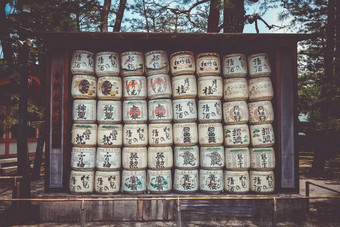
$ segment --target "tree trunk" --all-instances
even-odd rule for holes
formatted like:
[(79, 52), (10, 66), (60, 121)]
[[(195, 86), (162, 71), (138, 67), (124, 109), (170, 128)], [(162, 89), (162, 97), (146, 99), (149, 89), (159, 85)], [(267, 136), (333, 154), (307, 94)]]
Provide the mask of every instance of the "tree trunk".
[(326, 49), (324, 58), (325, 60), (325, 72), (328, 84), (332, 82), (333, 74), (333, 62), (334, 58), (335, 38), (335, 0), (329, 0), (328, 3), (328, 9), (327, 28), (327, 32)]
[(245, 14), (244, 5), (244, 0), (224, 0), (224, 13), (223, 28), (223, 32), (226, 33), (242, 33), (243, 31), (245, 19), (244, 21)]
[(31, 178), (32, 180), (36, 180), (40, 179), (40, 172), (42, 161), (42, 157), (44, 145), (45, 139), (45, 124), (43, 123), (40, 127), (40, 132), (38, 138), (38, 139), (35, 156), (34, 164)]
[(340, 1), (338, 1), (340, 0), (336, 1), (336, 27), (335, 48), (336, 49), (335, 54), (335, 74), (336, 84), (338, 88), (340, 85)]
[(146, 24), (146, 28), (147, 32), (150, 32), (149, 26), (147, 13), (146, 10), (145, 0), (141, 1), (143, 2), (143, 12), (145, 19)]
[(113, 32), (119, 32), (121, 28), (122, 18), (123, 20), (124, 13), (126, 6), (126, 1), (128, 0), (120, 0), (119, 8), (117, 13), (116, 16), (116, 20), (114, 26)]
[(326, 148), (325, 147), (324, 138), (325, 140), (324, 134), (322, 131), (319, 131), (311, 133), (310, 143), (314, 144), (313, 145), (314, 151), (312, 167), (310, 172), (314, 175), (320, 175), (323, 173), (325, 164), (326, 157), (326, 153), (324, 152)]
[(208, 25), (207, 32), (219, 32), (219, 26), (220, 12), (219, 10), (220, 0), (211, 0), (210, 3), (210, 7), (208, 19)]
[(103, 8), (101, 12), (101, 23), (100, 27), (102, 32), (108, 32), (108, 18), (111, 5), (111, 0), (105, 0), (104, 3)]

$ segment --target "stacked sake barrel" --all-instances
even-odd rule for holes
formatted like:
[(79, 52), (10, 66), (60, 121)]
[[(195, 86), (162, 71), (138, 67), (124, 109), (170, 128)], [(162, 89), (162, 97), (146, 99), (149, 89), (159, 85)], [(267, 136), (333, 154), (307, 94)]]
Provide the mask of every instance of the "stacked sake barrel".
[(197, 118), (196, 98), (197, 94), (197, 87), (195, 74), (195, 62), (194, 53), (190, 51), (181, 51), (170, 54), (170, 60), (171, 72), (173, 76), (172, 80), (173, 110), (173, 118), (174, 122), (173, 127), (173, 134), (175, 147), (174, 150), (174, 163), (175, 167), (174, 171), (173, 186), (174, 191), (181, 193), (193, 193), (198, 191), (199, 184), (198, 171), (199, 163), (198, 134), (197, 126), (196, 122)]
[(162, 50), (153, 50), (145, 53), (145, 61), (148, 89), (148, 112), (149, 120), (148, 133), (149, 137), (148, 160), (147, 183), (148, 192), (153, 193), (166, 193), (172, 191), (172, 177), (171, 170), (173, 166), (173, 154), (172, 147), (173, 141), (172, 122), (173, 116), (171, 96), (171, 82), (168, 74), (169, 70), (169, 65), (167, 52)]
[(201, 53), (196, 55), (196, 69), (198, 77), (198, 118), (199, 122), (198, 129), (200, 149), (200, 191), (206, 193), (219, 193), (223, 191), (223, 178), (224, 158), (223, 137), (223, 127), (221, 123), (222, 117), (222, 110), (221, 100), (223, 93), (223, 83), (222, 78), (220, 75), (220, 56), (216, 53)]

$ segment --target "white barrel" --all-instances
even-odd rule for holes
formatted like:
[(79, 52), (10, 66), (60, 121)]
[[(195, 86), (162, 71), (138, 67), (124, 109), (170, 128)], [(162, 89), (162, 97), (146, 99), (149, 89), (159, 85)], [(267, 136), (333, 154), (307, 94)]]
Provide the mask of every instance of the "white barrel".
[(197, 88), (196, 77), (193, 75), (183, 75), (181, 76), (177, 76), (172, 78), (172, 94), (174, 99), (189, 98), (195, 98), (197, 95)]
[(157, 124), (149, 124), (148, 127), (149, 127), (148, 130), (149, 145), (152, 146), (171, 146), (173, 143), (173, 135), (172, 124), (170, 123), (161, 123)]
[(209, 194), (215, 194), (220, 193), (222, 192), (224, 187), (223, 186), (224, 179), (223, 176), (223, 170), (212, 170), (200, 169), (199, 175), (200, 179), (199, 181), (200, 183), (200, 191)]
[(79, 171), (71, 170), (70, 175), (69, 189), (71, 193), (76, 194), (86, 194), (93, 193), (94, 189), (94, 171)]
[(171, 99), (157, 99), (153, 100), (149, 100), (148, 105), (148, 117), (150, 122), (153, 123), (171, 123), (173, 118), (172, 102)]
[(98, 134), (97, 132), (98, 137), (96, 138), (98, 138), (97, 142), (98, 146), (105, 147), (119, 147), (122, 145), (123, 139), (123, 129), (122, 125), (118, 124), (115, 125), (111, 124), (99, 124), (98, 127)]
[(145, 100), (145, 99), (147, 96), (147, 87), (146, 78), (143, 76), (130, 76), (128, 77), (124, 77), (123, 80), (123, 95), (124, 99), (134, 100), (139, 99)]
[(176, 76), (184, 74), (194, 74), (195, 72), (195, 62), (194, 53), (190, 51), (180, 51), (178, 52), (172, 53), (170, 56), (170, 64), (171, 72), (173, 76)]
[(163, 193), (167, 193), (171, 192), (172, 188), (172, 179), (171, 170), (153, 170), (149, 169), (147, 172), (147, 189), (150, 193), (159, 194)]
[(250, 156), (249, 149), (246, 147), (242, 148), (225, 148), (226, 170), (240, 171), (244, 171), (249, 169), (250, 167)]
[(249, 123), (252, 124), (269, 124), (273, 122), (274, 118), (274, 114), (273, 107), (271, 101), (257, 101), (259, 102), (254, 102), (248, 103), (249, 117)]
[(165, 74), (159, 74), (151, 76), (150, 75), (147, 79), (148, 89), (148, 97), (149, 99), (164, 98), (171, 98), (172, 93), (171, 82), (169, 75)]
[(219, 75), (221, 70), (220, 57), (218, 53), (214, 53), (209, 52), (205, 53), (201, 53), (196, 55), (196, 67), (197, 75), (200, 76), (217, 76)]
[(220, 99), (223, 95), (223, 82), (222, 77), (218, 76), (206, 76), (202, 77), (199, 77), (198, 80), (198, 97), (201, 99)]
[(193, 193), (197, 191), (198, 191), (199, 185), (198, 169), (188, 170), (187, 170), (175, 169), (174, 174), (173, 190), (179, 193)]
[(84, 171), (94, 170), (95, 166), (96, 154), (96, 148), (94, 147), (74, 147), (72, 148), (71, 157), (71, 167), (73, 170)]
[(223, 128), (221, 123), (202, 123), (198, 125), (199, 139), (199, 144), (202, 146), (218, 146), (223, 144)]
[(147, 148), (145, 147), (124, 147), (122, 151), (122, 165), (124, 169), (131, 170), (137, 170), (146, 169), (147, 167)]
[(222, 105), (220, 100), (199, 100), (198, 105), (198, 118), (201, 123), (212, 122), (220, 122), (222, 119)]
[(175, 168), (180, 169), (197, 169), (199, 166), (199, 151), (198, 146), (189, 146), (185, 147), (175, 146), (174, 151), (174, 164)]
[(150, 76), (158, 74), (167, 74), (169, 71), (169, 65), (167, 52), (163, 50), (154, 50), (145, 53), (145, 71), (148, 77), (149, 76)]
[(147, 146), (148, 142), (148, 128), (147, 124), (126, 124), (124, 125), (123, 134), (123, 140), (124, 146), (133, 147), (142, 147)]
[(92, 76), (84, 75), (76, 75), (72, 77), (71, 92), (73, 98), (78, 99), (76, 98), (83, 99), (95, 99), (96, 97), (96, 86), (97, 84), (96, 77)]
[(105, 99), (116, 100), (120, 100), (122, 96), (122, 81), (120, 77), (110, 76), (104, 76), (98, 78), (97, 89), (97, 95), (98, 99)]
[(260, 54), (256, 54), (248, 56), (248, 61), (249, 75), (254, 78), (257, 77), (263, 77), (270, 76), (271, 74), (271, 68), (269, 59), (266, 53), (258, 53)]
[(250, 129), (251, 141), (253, 147), (269, 147), (273, 146), (275, 142), (274, 131), (272, 125), (273, 124), (262, 124), (260, 125), (250, 125)]
[(173, 123), (174, 144), (177, 146), (189, 146), (196, 145), (198, 142), (198, 135), (197, 124), (195, 123), (175, 123), (174, 125)]
[(266, 101), (266, 100), (270, 101), (273, 97), (274, 95), (272, 83), (270, 78), (266, 77), (262, 77), (260, 78), (251, 79), (248, 81), (249, 99), (249, 100), (253, 102), (256, 101)]
[(121, 101), (103, 100), (99, 100), (97, 103), (97, 122), (101, 124), (108, 124), (121, 123), (122, 119), (122, 105)]
[(142, 52), (134, 51), (127, 51), (129, 52), (125, 52), (121, 53), (121, 75), (124, 76), (142, 76), (144, 73), (144, 56)]
[(123, 170), (122, 173), (122, 191), (128, 194), (143, 194), (146, 190), (146, 171), (144, 170)]
[(252, 192), (254, 192), (264, 194), (273, 193), (275, 189), (275, 179), (274, 172), (272, 171), (250, 171), (250, 188)]
[(224, 82), (224, 100), (227, 101), (246, 101), (248, 98), (248, 84), (246, 79), (244, 78), (233, 78), (229, 79), (225, 79)]
[(95, 100), (75, 99), (73, 102), (73, 121), (76, 123), (95, 123), (96, 119), (96, 100)]
[(173, 105), (173, 116), (174, 122), (195, 122), (197, 119), (197, 115), (196, 100), (194, 99), (176, 99), (172, 101)]
[(225, 78), (236, 78), (234, 77), (245, 78), (247, 75), (247, 67), (246, 56), (243, 54), (231, 54), (223, 56), (223, 74)]
[(96, 146), (97, 142), (97, 125), (95, 124), (73, 124), (72, 128), (71, 137), (72, 144), (77, 147), (92, 147)]
[(251, 169), (261, 171), (266, 171), (273, 170), (275, 167), (275, 155), (274, 148), (270, 147), (272, 148), (251, 148), (250, 151), (250, 157), (251, 163), (250, 165)]
[(250, 188), (249, 184), (250, 184), (248, 171), (233, 171), (225, 170), (224, 174), (224, 178), (225, 192), (230, 193), (239, 193), (241, 194), (249, 192)]
[(100, 52), (96, 54), (95, 59), (95, 72), (98, 77), (105, 76), (118, 76), (120, 71), (120, 65), (119, 58), (119, 54), (115, 52)]
[(127, 100), (123, 102), (123, 119), (124, 123), (146, 123), (148, 115), (147, 108), (147, 104), (146, 100)]
[(97, 148), (96, 159), (96, 169), (102, 171), (110, 171), (119, 170), (121, 166), (121, 148), (111, 148), (99, 147)]
[(223, 112), (224, 122), (227, 124), (244, 124), (248, 122), (249, 118), (248, 110), (248, 106), (246, 102), (244, 101), (233, 101), (231, 102), (225, 102), (223, 105)]
[(215, 170), (218, 169), (223, 169), (225, 164), (225, 159), (224, 150), (223, 146), (219, 146), (215, 147), (201, 147), (200, 150), (200, 167), (203, 169)]
[(226, 125), (224, 126), (225, 146), (230, 147), (248, 147), (250, 143), (249, 129), (247, 124), (241, 124), (239, 125)]
[(151, 169), (155, 169), (160, 170), (160, 169), (164, 170), (168, 169), (170, 170), (173, 166), (173, 154), (172, 147), (170, 146), (166, 147), (149, 147), (148, 150), (148, 168)]
[(95, 176), (95, 192), (99, 194), (111, 194), (118, 193), (120, 189), (120, 171), (112, 171), (108, 172), (100, 171), (96, 171)]
[(88, 51), (82, 50), (75, 50), (72, 55), (71, 64), (70, 68), (73, 75), (80, 74), (93, 75), (94, 73), (94, 53)]

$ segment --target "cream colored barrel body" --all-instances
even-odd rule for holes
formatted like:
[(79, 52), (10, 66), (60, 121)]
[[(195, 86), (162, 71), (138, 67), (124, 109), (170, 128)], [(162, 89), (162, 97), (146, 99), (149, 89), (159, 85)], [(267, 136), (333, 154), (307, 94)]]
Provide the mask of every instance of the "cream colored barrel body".
[(178, 51), (180, 52), (176, 52), (170, 55), (170, 66), (172, 75), (175, 76), (186, 74), (194, 74), (195, 72), (195, 60), (194, 53), (190, 51)]
[(197, 119), (197, 115), (196, 100), (194, 99), (177, 99), (172, 101), (173, 107), (173, 116), (174, 122), (183, 122), (181, 123), (188, 122), (195, 122)]
[(122, 151), (122, 165), (124, 169), (129, 170), (139, 170), (146, 169), (147, 167), (147, 148), (145, 147), (124, 147)]
[(271, 68), (269, 59), (267, 54), (265, 53), (258, 53), (260, 54), (256, 54), (248, 56), (248, 61), (249, 75), (254, 78), (257, 77), (269, 77), (271, 74)]
[(174, 151), (174, 164), (175, 168), (180, 169), (197, 169), (199, 166), (199, 151), (198, 146), (186, 146), (188, 147), (175, 146)]
[(273, 193), (275, 190), (275, 179), (274, 172), (272, 171), (250, 171), (250, 188), (252, 192), (255, 192), (260, 194), (264, 194)]
[(169, 71), (169, 64), (168, 59), (167, 52), (163, 50), (154, 50), (145, 53), (145, 71), (148, 77), (149, 76), (160, 74), (167, 74)]
[(110, 100), (120, 100), (122, 96), (122, 81), (120, 77), (110, 76), (103, 76), (105, 77), (100, 77), (98, 78), (97, 89), (97, 95), (98, 99), (105, 100), (109, 99)]
[(172, 124), (170, 123), (162, 123), (158, 124), (150, 124), (148, 125), (149, 143), (150, 146), (171, 146), (173, 143), (173, 135)]
[(110, 171), (119, 170), (121, 167), (121, 148), (111, 148), (99, 147), (97, 148), (96, 159), (96, 169), (102, 171)]
[(103, 100), (99, 100), (97, 103), (97, 122), (100, 124), (114, 124), (121, 123), (122, 119), (122, 105), (121, 101)]
[(246, 79), (244, 78), (232, 78), (230, 79), (225, 79), (224, 82), (224, 86), (223, 90), (224, 94), (224, 100), (227, 101), (246, 101), (248, 98), (248, 83)]
[(97, 142), (97, 125), (95, 124), (73, 124), (71, 135), (71, 140), (73, 145), (77, 147), (92, 147), (96, 146)]
[(100, 52), (96, 54), (95, 59), (95, 72), (98, 77), (105, 76), (118, 76), (120, 71), (120, 65), (119, 58), (119, 54), (115, 52)]
[(145, 100), (145, 99), (147, 96), (147, 85), (146, 78), (143, 76), (130, 76), (128, 77), (124, 77), (123, 80), (123, 96), (125, 100), (135, 100), (140, 99)]
[(219, 54), (215, 53), (207, 52), (208, 53), (203, 53), (197, 54), (196, 59), (196, 67), (197, 75), (200, 76), (218, 76), (220, 73), (221, 69), (220, 58)]
[(223, 138), (224, 140), (223, 133), (223, 127), (221, 123), (202, 123), (198, 125), (199, 139), (199, 144), (202, 146), (218, 146), (223, 144)]
[(151, 76), (150, 75), (147, 79), (148, 89), (148, 98), (150, 99), (167, 98), (171, 98), (172, 93), (171, 82), (169, 75), (165, 74), (159, 74)]
[(271, 101), (257, 101), (259, 102), (254, 102), (248, 103), (249, 117), (249, 123), (254, 124), (269, 124), (273, 122), (274, 120), (274, 114), (273, 107)]
[(197, 124), (195, 123), (175, 123), (174, 125), (173, 123), (174, 139), (174, 144), (177, 146), (192, 146), (197, 144), (198, 142), (198, 135)]
[(215, 194), (220, 193), (222, 192), (224, 187), (223, 186), (224, 179), (223, 176), (223, 170), (210, 170), (200, 169), (199, 173), (200, 181), (199, 179), (200, 185), (200, 191), (205, 193), (208, 194)]
[(174, 179), (173, 188), (176, 192), (181, 193), (188, 194), (193, 193), (198, 191), (199, 185), (199, 180), (198, 171), (197, 169), (191, 170), (185, 170), (175, 169), (174, 175)]
[(238, 171), (245, 171), (249, 169), (250, 167), (250, 156), (249, 149), (246, 147), (242, 148), (225, 148), (226, 168), (227, 170)]
[(122, 173), (122, 190), (124, 193), (131, 194), (143, 194), (146, 190), (146, 170), (123, 170)]
[(70, 175), (69, 189), (72, 194), (86, 194), (93, 193), (94, 189), (94, 171), (79, 171), (71, 170)]
[(123, 134), (123, 140), (124, 146), (131, 147), (142, 147), (147, 146), (148, 142), (148, 128), (147, 124), (126, 124), (124, 125)]
[(73, 113), (72, 115), (74, 123), (95, 123), (96, 119), (96, 100), (89, 100), (81, 99), (77, 99), (73, 101)]
[(74, 75), (80, 74), (93, 75), (94, 73), (94, 53), (88, 51), (82, 50), (74, 50), (72, 54), (71, 63), (70, 67), (73, 74)]
[(111, 194), (118, 193), (120, 189), (120, 171), (112, 171), (108, 172), (100, 171), (96, 171), (95, 176), (95, 192), (99, 194)]
[(118, 124), (115, 125), (111, 124), (99, 124), (98, 127), (98, 134), (97, 132), (98, 137), (97, 142), (98, 146), (103, 147), (120, 147), (122, 146), (123, 138), (123, 129), (122, 125)]
[(172, 147), (168, 146), (169, 147), (149, 147), (148, 150), (148, 167), (149, 169), (160, 170), (170, 170), (173, 166), (173, 154)]
[(245, 78), (247, 75), (247, 71), (248, 73), (247, 67), (246, 56), (243, 54), (231, 54), (223, 56), (223, 74), (225, 78), (234, 78), (236, 77), (241, 78)]
[(220, 122), (222, 119), (222, 105), (220, 100), (199, 100), (198, 105), (198, 119), (201, 123), (214, 122)]
[(157, 99), (153, 100), (149, 100), (148, 105), (148, 117), (150, 122), (153, 123), (171, 123), (173, 118), (172, 102), (171, 99)]
[(123, 103), (123, 120), (124, 122), (129, 124), (132, 123), (146, 123), (148, 116), (147, 108), (147, 104), (146, 100), (125, 100)]
[(275, 141), (274, 131), (272, 125), (270, 124), (262, 124), (260, 125), (251, 125), (250, 128), (251, 142), (253, 147), (271, 147), (274, 145)]
[(224, 179), (225, 179), (224, 183), (225, 187), (225, 192), (235, 194), (243, 194), (249, 192), (250, 188), (250, 180), (248, 171), (233, 171), (225, 170), (224, 175)]
[(225, 164), (225, 158), (223, 146), (219, 146), (215, 147), (201, 147), (200, 150), (200, 167), (203, 169), (212, 170), (223, 169)]
[(71, 167), (73, 170), (82, 171), (93, 171), (95, 167), (96, 152), (96, 148), (94, 147), (74, 147), (72, 148), (71, 157)]
[(172, 188), (172, 179), (171, 170), (153, 170), (149, 169), (147, 173), (147, 189), (150, 193), (157, 194), (167, 193), (171, 192)]
[(250, 79), (248, 82), (249, 98), (249, 100), (253, 102), (258, 101), (264, 101), (268, 100), (268, 101), (272, 100), (272, 99), (274, 95), (272, 83), (270, 78), (266, 77), (259, 77), (261, 78)]
[(230, 147), (248, 147), (250, 143), (249, 129), (247, 124), (241, 124), (239, 125), (226, 125), (224, 126), (225, 146)]
[(126, 76), (142, 76), (144, 73), (144, 55), (142, 52), (134, 51), (127, 51), (129, 52), (125, 52), (121, 53), (121, 74), (123, 77)]
[(223, 110), (224, 122), (229, 125), (230, 124), (244, 124), (248, 122), (249, 118), (248, 110), (248, 106), (246, 102), (244, 101), (234, 101), (230, 102), (225, 102), (223, 105)]
[(223, 95), (223, 82), (222, 77), (218, 76), (206, 76), (202, 77), (199, 77), (198, 80), (198, 97), (201, 99), (220, 99)]
[(96, 90), (97, 82), (96, 77), (87, 75), (74, 75), (72, 79), (71, 90), (71, 95), (76, 99), (95, 99), (97, 94), (96, 95)]
[(197, 88), (196, 77), (193, 75), (180, 75), (182, 76), (177, 76), (172, 78), (172, 94), (174, 99), (193, 98), (195, 98), (197, 95)]
[(251, 166), (251, 169), (259, 171), (269, 171), (274, 169), (275, 167), (275, 155), (274, 148), (251, 148), (250, 151), (251, 163), (250, 168)]

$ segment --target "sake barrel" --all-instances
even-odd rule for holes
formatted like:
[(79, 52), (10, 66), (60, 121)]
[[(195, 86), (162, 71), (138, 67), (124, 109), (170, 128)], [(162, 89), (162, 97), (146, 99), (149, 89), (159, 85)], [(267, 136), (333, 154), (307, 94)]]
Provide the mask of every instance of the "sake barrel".
[(273, 170), (275, 167), (275, 155), (274, 148), (270, 147), (272, 148), (251, 148), (250, 151), (250, 158), (251, 162), (250, 165), (251, 169), (261, 171), (266, 171)]
[(115, 125), (111, 124), (99, 124), (98, 129), (98, 134), (97, 132), (98, 137), (97, 142), (98, 146), (105, 147), (119, 147), (122, 145), (123, 137), (123, 131), (122, 133), (123, 128), (122, 125), (118, 124)]
[(237, 54), (231, 54), (223, 56), (223, 74), (225, 78), (236, 78), (234, 77), (245, 78), (247, 75), (247, 67), (246, 56), (243, 54), (239, 54), (235, 53)]
[(264, 194), (273, 193), (275, 189), (275, 179), (274, 172), (272, 171), (252, 171), (251, 169), (250, 174), (250, 189), (253, 193), (254, 192), (261, 194)]
[(73, 75), (80, 74), (93, 75), (94, 73), (94, 53), (88, 51), (82, 50), (74, 50), (72, 54), (71, 65), (70, 67), (73, 74)]
[(121, 166), (121, 148), (113, 148), (99, 147), (97, 148), (96, 159), (96, 169), (102, 171), (110, 171), (119, 170)]
[(103, 100), (99, 100), (97, 103), (97, 122), (101, 124), (110, 124), (121, 123), (122, 117), (122, 105), (121, 101)]
[(169, 71), (169, 64), (168, 59), (167, 52), (163, 50), (154, 50), (145, 53), (145, 65), (146, 69), (145, 69), (147, 76), (150, 76), (158, 74), (167, 74)]
[(174, 151), (174, 162), (175, 168), (180, 169), (197, 169), (199, 166), (199, 151), (198, 146), (188, 146), (184, 147), (180, 146), (175, 146)]
[(131, 194), (143, 194), (146, 190), (146, 171), (144, 170), (123, 170), (122, 173), (122, 190), (124, 193)]
[(94, 147), (73, 147), (71, 153), (71, 167), (73, 170), (82, 171), (89, 171), (94, 170), (95, 166), (96, 150), (96, 148)]
[(273, 122), (274, 118), (274, 114), (273, 107), (271, 101), (257, 101), (259, 102), (254, 102), (248, 103), (249, 117), (249, 123), (254, 124), (269, 124)]
[(232, 78), (228, 79), (225, 79), (224, 82), (224, 100), (227, 101), (246, 101), (248, 98), (248, 84), (246, 79), (244, 78)]
[(172, 53), (170, 56), (170, 64), (171, 72), (173, 76), (176, 76), (184, 74), (194, 74), (195, 72), (195, 62), (194, 53), (190, 51), (180, 51), (178, 52)]
[(152, 146), (171, 146), (173, 143), (173, 135), (172, 124), (170, 123), (161, 123), (157, 124), (149, 124), (148, 127), (149, 127), (148, 130), (149, 145)]
[(118, 76), (120, 71), (120, 65), (119, 58), (119, 54), (115, 52), (100, 52), (96, 54), (95, 59), (95, 72), (98, 77), (105, 76)]
[(223, 112), (224, 122), (227, 124), (244, 124), (248, 122), (249, 118), (248, 110), (248, 106), (246, 102), (244, 101), (233, 101), (231, 102), (225, 102), (223, 105)]
[(123, 102), (123, 121), (126, 123), (146, 123), (148, 115), (147, 108), (147, 104), (146, 100), (127, 100)]
[(149, 147), (148, 150), (148, 168), (151, 169), (158, 169), (156, 170), (164, 169), (168, 169), (170, 170), (173, 166), (173, 154), (172, 147), (170, 146), (166, 147)]
[(153, 100), (149, 100), (148, 105), (148, 113), (149, 121), (152, 123), (171, 123), (173, 118), (172, 102), (171, 99), (157, 99)]
[(224, 182), (223, 174), (223, 170), (212, 170), (200, 169), (199, 175), (200, 179), (199, 181), (200, 183), (200, 191), (207, 194), (214, 194), (221, 193), (223, 189), (223, 180)]
[(174, 99), (191, 98), (195, 98), (197, 95), (197, 86), (196, 79), (194, 75), (180, 75), (182, 76), (177, 76), (172, 78), (172, 94)]
[(150, 193), (154, 194), (158, 194), (167, 193), (171, 192), (172, 188), (172, 179), (171, 170), (155, 170), (149, 169), (147, 172), (147, 189)]
[(94, 171), (81, 171), (71, 170), (70, 175), (69, 189), (72, 194), (86, 194), (93, 193), (94, 189)]
[(174, 174), (174, 179), (173, 188), (175, 192), (181, 193), (188, 194), (197, 192), (199, 187), (199, 182), (198, 171), (197, 169), (189, 170), (175, 169)]
[(126, 124), (124, 125), (123, 134), (123, 140), (124, 146), (131, 147), (140, 147), (147, 146), (148, 142), (148, 128), (147, 124)]
[(118, 193), (120, 189), (120, 171), (112, 171), (108, 172), (100, 171), (96, 171), (95, 176), (95, 192), (99, 194), (111, 194)]
[(174, 139), (174, 144), (177, 146), (190, 146), (194, 145), (198, 143), (198, 135), (197, 124), (195, 123), (175, 123), (174, 125), (173, 123)]
[(269, 77), (271, 74), (271, 68), (268, 56), (266, 53), (257, 53), (259, 54), (255, 54), (248, 56), (248, 61), (249, 75), (254, 78), (257, 77)]
[(225, 146), (230, 147), (246, 147), (248, 146), (250, 142), (249, 129), (247, 124), (242, 124), (238, 125), (226, 125), (224, 126)]
[(233, 193), (237, 194), (237, 193), (241, 194), (249, 192), (249, 183), (250, 185), (249, 178), (250, 180), (248, 171), (233, 171), (225, 170), (224, 174), (224, 178), (225, 192), (229, 193)]
[(167, 98), (171, 98), (172, 93), (171, 82), (169, 75), (165, 74), (159, 74), (151, 76), (150, 75), (147, 79), (148, 89), (148, 98), (150, 99)]
[(198, 118), (201, 123), (212, 122), (220, 122), (222, 119), (222, 105), (220, 100), (199, 100), (198, 105)]
[(251, 142), (253, 147), (271, 147), (274, 145), (275, 141), (274, 133), (273, 128), (271, 124), (262, 124), (260, 125), (251, 125), (250, 128)]
[(244, 171), (249, 169), (250, 165), (250, 158), (249, 149), (246, 147), (242, 148), (225, 148), (226, 168), (227, 170), (240, 171)]
[(144, 73), (144, 56), (142, 52), (134, 51), (127, 51), (129, 52), (125, 52), (121, 53), (121, 75), (124, 76), (142, 76)]
[(147, 148), (145, 147), (124, 147), (122, 151), (122, 165), (124, 169), (131, 170), (137, 170), (146, 169), (147, 167)]
[(133, 100), (140, 99), (145, 100), (145, 99), (147, 96), (147, 89), (146, 78), (143, 76), (131, 76), (127, 77), (124, 77), (123, 80), (123, 95), (124, 99), (128, 99)]
[(202, 146), (218, 146), (223, 144), (223, 131), (222, 124), (220, 123), (202, 123), (198, 125), (199, 139), (199, 144)]
[(72, 128), (71, 137), (72, 144), (77, 147), (92, 147), (96, 146), (97, 142), (97, 125), (95, 124), (79, 124), (75, 123), (77, 124), (73, 124)]
[(98, 99), (105, 99), (116, 100), (120, 100), (122, 96), (122, 82), (120, 77), (108, 76), (98, 77), (97, 92)]
[(206, 76), (202, 77), (199, 77), (198, 80), (198, 97), (201, 99), (220, 99), (223, 95), (223, 84), (222, 77), (218, 76)]
[(97, 80), (96, 82), (96, 77), (92, 76), (84, 75), (76, 75), (72, 77), (71, 92), (73, 98), (78, 99), (95, 99), (96, 97), (96, 86)]
[(202, 169), (211, 170), (223, 169), (225, 164), (225, 159), (224, 150), (223, 146), (218, 146), (216, 147), (201, 147), (200, 150), (200, 165)]
[(218, 53), (207, 52), (205, 53), (201, 53), (196, 55), (196, 67), (197, 75), (200, 76), (217, 76), (220, 74), (221, 68), (220, 61), (220, 57)]
[(73, 112), (72, 117), (73, 115), (73, 121), (76, 123), (95, 123), (96, 119), (96, 100), (95, 100), (75, 99), (73, 102)]
[(176, 99), (172, 101), (173, 107), (173, 116), (174, 122), (195, 122), (197, 119), (197, 115), (196, 100), (194, 99)]
[(259, 77), (261, 78), (250, 79), (248, 82), (249, 96), (249, 100), (253, 102), (256, 101), (266, 101), (266, 100), (270, 101), (273, 97), (274, 96), (272, 84), (271, 79), (267, 77)]

